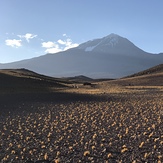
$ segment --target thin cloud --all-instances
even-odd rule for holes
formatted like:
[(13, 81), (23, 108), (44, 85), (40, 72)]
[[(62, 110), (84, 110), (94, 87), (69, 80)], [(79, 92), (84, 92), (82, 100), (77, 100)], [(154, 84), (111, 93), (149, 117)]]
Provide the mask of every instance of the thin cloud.
[(67, 49), (73, 48), (79, 46), (79, 44), (77, 43), (73, 43), (71, 39), (67, 38), (69, 39), (67, 39), (64, 41), (60, 39), (56, 42), (60, 43), (58, 44), (65, 45), (64, 50), (69, 50)]
[(57, 53), (62, 51), (62, 49), (56, 48), (49, 48), (44, 51), (47, 53)]
[(17, 48), (22, 46), (22, 40), (10, 39), (6, 39), (8, 40), (5, 40), (6, 45), (9, 46)]
[(71, 44), (65, 47), (64, 50), (67, 50), (71, 48), (74, 48), (80, 45), (76, 43), (71, 43)]
[[(48, 53), (56, 53), (58, 52), (67, 50), (71, 48), (77, 47), (79, 44), (77, 43), (73, 43), (71, 39), (69, 38), (68, 38), (65, 40), (60, 39), (56, 42), (49, 41), (47, 42), (43, 42), (42, 45), (43, 48), (46, 48), (45, 52)], [(66, 33), (65, 35), (64, 33), (63, 36), (67, 37)]]
[(42, 43), (42, 47), (47, 48), (51, 48), (56, 46), (57, 45), (53, 42), (49, 41), (48, 42), (44, 42)]
[(66, 43), (66, 42), (60, 39), (57, 41), (59, 44), (65, 45)]
[(25, 35), (18, 35), (18, 37), (23, 38), (25, 38), (27, 42), (31, 41), (29, 40), (34, 38), (38, 36), (30, 33), (26, 33)]
[(43, 48), (46, 48), (45, 52), (48, 53), (56, 53), (62, 51), (62, 49), (58, 47), (60, 46), (54, 42), (49, 41), (47, 42), (43, 42), (42, 45)]
[(68, 37), (67, 34), (64, 34), (61, 36)]

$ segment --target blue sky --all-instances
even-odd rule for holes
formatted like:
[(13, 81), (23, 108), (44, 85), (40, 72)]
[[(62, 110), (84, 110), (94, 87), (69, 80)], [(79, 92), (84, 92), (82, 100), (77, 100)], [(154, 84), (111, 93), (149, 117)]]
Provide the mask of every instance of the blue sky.
[(81, 43), (97, 38), (100, 38), (109, 35), (111, 32), (127, 38), (137, 46), (145, 51), (153, 53), (158, 53), (163, 52), (163, 8), (162, 10), (163, 0), (95, 0), (81, 0), (83, 1), (75, 0), (0, 0), (0, 63), (11, 62), (35, 57), (46, 54), (65, 50), (76, 46)]

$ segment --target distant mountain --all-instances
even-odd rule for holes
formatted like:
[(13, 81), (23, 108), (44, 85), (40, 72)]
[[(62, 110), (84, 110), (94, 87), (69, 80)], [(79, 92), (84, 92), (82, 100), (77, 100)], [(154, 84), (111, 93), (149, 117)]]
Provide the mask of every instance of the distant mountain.
[(39, 57), (21, 61), (10, 63), (0, 65), (0, 68), (24, 68), (29, 69), (38, 73), (58, 77), (69, 77), (82, 75), (87, 76), (91, 78), (118, 78), (130, 75), (157, 65), (163, 63), (163, 54), (153, 54), (145, 52), (136, 46), (131, 42), (127, 39), (122, 37), (115, 34), (111, 34), (107, 36), (99, 39), (95, 39), (84, 43), (75, 48), (65, 51), (53, 54), (47, 54)]
[[(80, 49), (81, 49), (87, 52), (89, 51), (96, 52), (107, 53), (116, 54), (137, 55), (145, 52), (143, 51), (137, 47), (131, 42), (127, 39), (119, 36), (115, 34), (111, 34), (103, 38), (99, 39), (92, 40), (82, 44), (77, 48)], [(132, 50), (132, 54), (131, 52)]]
[(90, 82), (95, 81), (93, 79), (82, 75), (78, 75), (80, 76), (71, 77), (63, 78), (66, 80), (74, 82), (83, 82), (81, 83), (86, 82)]

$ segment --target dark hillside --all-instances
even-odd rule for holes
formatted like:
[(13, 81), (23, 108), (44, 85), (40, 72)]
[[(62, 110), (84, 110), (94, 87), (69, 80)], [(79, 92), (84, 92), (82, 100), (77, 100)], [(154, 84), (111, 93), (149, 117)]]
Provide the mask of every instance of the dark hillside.
[(125, 78), (129, 77), (133, 77), (145, 75), (153, 74), (163, 72), (163, 64), (160, 64), (158, 65), (148, 69), (134, 74), (126, 77)]
[(52, 87), (53, 88), (57, 89), (58, 88), (66, 87), (67, 82), (66, 81), (53, 78), (42, 75), (40, 75), (31, 71), (24, 69), (7, 69), (3, 70), (0, 70), (0, 89), (1, 93), (6, 93), (6, 92), (10, 93), (17, 92), (37, 92), (46, 90)]

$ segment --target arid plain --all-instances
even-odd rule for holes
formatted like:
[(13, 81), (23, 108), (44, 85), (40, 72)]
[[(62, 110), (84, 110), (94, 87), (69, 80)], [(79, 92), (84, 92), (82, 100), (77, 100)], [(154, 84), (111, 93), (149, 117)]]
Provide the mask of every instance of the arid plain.
[(33, 162), (49, 162), (76, 163), (80, 162), (101, 163), (139, 163), (143, 162), (154, 163), (163, 163), (163, 64), (158, 67), (145, 72), (121, 79), (113, 80), (92, 80), (85, 77), (64, 79), (53, 78), (40, 75), (24, 69), (18, 70), (1, 70), (0, 73), (0, 156), (0, 162), (5, 163), (12, 162), (16, 163)]

